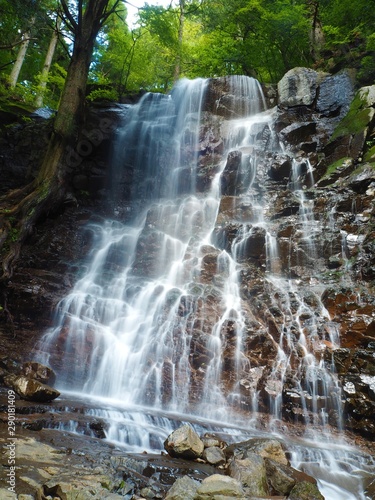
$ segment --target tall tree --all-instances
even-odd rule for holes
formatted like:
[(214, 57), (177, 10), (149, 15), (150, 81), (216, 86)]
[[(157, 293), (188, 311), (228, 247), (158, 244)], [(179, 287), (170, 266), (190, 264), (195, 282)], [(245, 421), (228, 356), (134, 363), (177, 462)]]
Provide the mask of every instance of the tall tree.
[(23, 33), (16, 60), (13, 65), (12, 70), (9, 77), (9, 82), (11, 87), (15, 87), (18, 81), (19, 75), (26, 55), (27, 49), (29, 45), (31, 34), (31, 27), (35, 21), (35, 17), (32, 17), (30, 23), (30, 25), (24, 33)]
[(320, 53), (324, 44), (324, 35), (321, 21), (320, 16), (320, 0), (307, 0), (307, 5), (310, 16), (311, 23), (310, 38), (310, 52), (312, 57), (314, 61), (317, 61), (320, 55)]
[(55, 28), (52, 32), (52, 34), (49, 45), (47, 51), (41, 75), (37, 96), (35, 100), (35, 104), (38, 108), (43, 106), (43, 100), (47, 85), (48, 76), (49, 74), (53, 58), (56, 48), (58, 40), (60, 26), (61, 24), (61, 18), (57, 16), (56, 21)]
[(53, 131), (39, 174), (35, 180), (23, 188), (11, 192), (0, 200), (2, 207), (0, 211), (0, 247), (7, 243), (2, 265), (4, 278), (8, 278), (12, 275), (13, 267), (19, 256), (23, 243), (29, 235), (38, 219), (49, 211), (54, 210), (61, 205), (69, 193), (69, 174), (72, 168), (71, 155), (71, 150), (78, 138), (79, 126), (82, 120), (86, 86), (89, 69), (95, 41), (99, 31), (110, 15), (119, 7), (121, 0), (115, 0), (109, 7), (109, 0), (83, 0), (73, 1), (69, 4), (67, 0), (60, 0), (62, 17), (74, 36), (74, 43), (72, 56)]
[(182, 49), (184, 32), (185, 12), (186, 4), (186, 0), (179, 0), (178, 15), (178, 27), (177, 48), (176, 61), (175, 65), (174, 80), (177, 81), (180, 77), (181, 71), (182, 53)]

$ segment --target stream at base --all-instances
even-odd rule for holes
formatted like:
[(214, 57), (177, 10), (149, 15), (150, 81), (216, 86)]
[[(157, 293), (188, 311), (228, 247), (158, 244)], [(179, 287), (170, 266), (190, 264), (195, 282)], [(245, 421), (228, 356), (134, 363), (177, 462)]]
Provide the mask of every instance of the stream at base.
[(289, 431), (293, 433), (293, 426), (288, 430), (280, 421), (280, 430), (268, 431), (266, 423), (259, 425), (262, 419), (258, 419), (258, 427), (251, 424), (247, 425), (243, 415), (238, 415), (237, 421), (226, 422), (200, 418), (195, 415), (174, 413), (136, 405), (124, 405), (121, 401), (105, 398), (83, 398), (81, 393), (63, 393), (54, 411), (59, 414), (49, 428), (96, 437), (94, 429), (100, 421), (105, 431), (105, 440), (129, 454), (138, 454), (142, 453), (153, 454), (164, 451), (164, 442), (168, 435), (180, 426), (187, 423), (200, 435), (207, 432), (215, 434), (229, 444), (243, 441), (253, 438), (276, 438), (282, 442), (286, 450), (291, 466), (316, 478), (321, 492), (326, 500), (369, 500), (362, 491), (373, 476), (375, 462), (373, 457), (360, 451), (344, 441), (344, 437), (337, 439), (337, 435), (329, 437), (317, 431), (311, 438), (288, 435)]

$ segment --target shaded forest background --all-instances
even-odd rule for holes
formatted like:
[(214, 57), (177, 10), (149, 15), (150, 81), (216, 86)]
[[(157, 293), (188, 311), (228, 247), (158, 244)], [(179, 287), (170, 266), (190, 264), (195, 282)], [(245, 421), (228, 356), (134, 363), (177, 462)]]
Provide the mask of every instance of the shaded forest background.
[[(120, 100), (124, 95), (142, 90), (166, 92), (177, 78), (214, 77), (235, 74), (242, 74), (255, 77), (265, 83), (275, 83), (290, 69), (298, 65), (335, 73), (343, 67), (354, 68), (358, 85), (372, 84), (375, 79), (375, 0), (243, 0), (181, 0), (174, 2), (167, 8), (147, 4), (138, 11), (138, 23), (134, 26), (127, 26), (127, 2), (110, 0), (109, 5), (115, 12), (106, 20), (97, 37), (90, 67), (86, 96), (88, 100), (108, 99)], [(36, 107), (44, 105), (57, 109), (73, 50), (74, 9), (69, 3), (55, 0), (0, 0), (0, 94)], [(72, 14), (69, 19), (68, 8)]]

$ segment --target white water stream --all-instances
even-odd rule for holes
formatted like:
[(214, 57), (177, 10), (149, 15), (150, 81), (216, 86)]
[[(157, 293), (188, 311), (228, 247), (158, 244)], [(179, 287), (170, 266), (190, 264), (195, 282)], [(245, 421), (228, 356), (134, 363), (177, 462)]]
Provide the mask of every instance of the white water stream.
[[(200, 162), (199, 139), (206, 116), (202, 110), (207, 84), (205, 80), (181, 81), (170, 96), (148, 94), (131, 109), (116, 147), (116, 163), (121, 170), (123, 163), (131, 164), (134, 170), (132, 217), (126, 222), (109, 220), (102, 224), (91, 224), (95, 245), (84, 272), (69, 295), (59, 303), (55, 327), (46, 333), (40, 351), (45, 353), (41, 360), (54, 366), (54, 358), (59, 357), (68, 369), (58, 374), (59, 389), (99, 399), (96, 415), (108, 421), (107, 438), (135, 450), (161, 448), (162, 441), (175, 426), (174, 421), (191, 421), (198, 430), (220, 428), (237, 438), (256, 432), (256, 413), (238, 412), (236, 406), (241, 400), (239, 384), (252, 367), (245, 350), (246, 322), (251, 314), (251, 304), (245, 305), (241, 297), (239, 274), (249, 237), (259, 230), (265, 233), (267, 278), (274, 304), (282, 313), (282, 332), (269, 379), (269, 408), (277, 422), (282, 416), (282, 391), (290, 365), (300, 359), (298, 396), (307, 415), (306, 422), (324, 427), (328, 411), (334, 409), (337, 415), (337, 426), (341, 426), (341, 393), (333, 368), (314, 356), (314, 345), (319, 343), (316, 315), (330, 320), (319, 299), (320, 285), (315, 283), (311, 290), (316, 299), (313, 311), (299, 295), (299, 285), (279, 263), (279, 251), (274, 229), (266, 217), (268, 201), (253, 187), (257, 174), (259, 179), (257, 150), (266, 146), (261, 131), (267, 127), (272, 136), (272, 114), (266, 111), (259, 84), (251, 78), (234, 77), (229, 79), (232, 95), (245, 105), (245, 117), (222, 120), (221, 130), (225, 130), (223, 159), (216, 169), (210, 185), (205, 191), (198, 188)], [(320, 487), (327, 500), (364, 500), (361, 470), (369, 467), (368, 459), (341, 443), (327, 442), (323, 444), (287, 441), (293, 457), (292, 463), (319, 478)], [(230, 151), (242, 151), (242, 190), (232, 198), (252, 207), (252, 217), (243, 222), (228, 249), (215, 247), (214, 231), (220, 206), (221, 175)], [(305, 261), (299, 264), (313, 267), (317, 252), (314, 241), (316, 226), (312, 210), (312, 201), (307, 199), (299, 182), (299, 164), (295, 161), (290, 186), (300, 206), (297, 223), (305, 246)], [(192, 357), (202, 342), (206, 359), (197, 366), (192, 366)], [(258, 391), (253, 389), (251, 410), (258, 411)], [(120, 169), (113, 184), (119, 189), (122, 180)], [(331, 342), (338, 344), (338, 334), (333, 328)], [(230, 359), (224, 353), (230, 341)]]

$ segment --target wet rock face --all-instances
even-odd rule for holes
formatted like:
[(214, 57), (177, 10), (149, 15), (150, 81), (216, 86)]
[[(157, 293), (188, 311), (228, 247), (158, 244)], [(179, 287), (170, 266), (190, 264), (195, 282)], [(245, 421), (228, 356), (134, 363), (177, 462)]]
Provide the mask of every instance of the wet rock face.
[[(252, 87), (252, 91), (249, 98), (249, 87), (243, 86), (235, 91), (232, 85), (233, 78), (221, 77), (223, 78), (213, 78), (209, 80), (206, 92), (205, 99), (203, 106), (203, 110), (225, 118), (233, 118), (245, 116), (252, 110), (259, 110), (259, 99), (261, 96), (260, 87), (256, 86)], [(261, 109), (263, 108), (262, 104)]]

